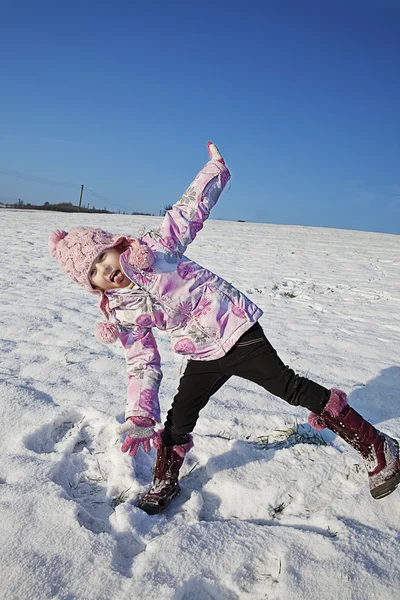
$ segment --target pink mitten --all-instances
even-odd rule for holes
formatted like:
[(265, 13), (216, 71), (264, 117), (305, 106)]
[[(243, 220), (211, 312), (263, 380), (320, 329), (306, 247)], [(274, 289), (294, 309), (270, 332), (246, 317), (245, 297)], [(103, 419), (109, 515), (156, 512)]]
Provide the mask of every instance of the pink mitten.
[(145, 453), (149, 453), (151, 448), (151, 440), (155, 446), (159, 438), (159, 433), (154, 430), (155, 423), (153, 419), (145, 417), (129, 417), (126, 422), (117, 428), (117, 432), (119, 435), (128, 434), (121, 447), (121, 451), (125, 453), (129, 451), (129, 456), (136, 456), (138, 450), (141, 444)]

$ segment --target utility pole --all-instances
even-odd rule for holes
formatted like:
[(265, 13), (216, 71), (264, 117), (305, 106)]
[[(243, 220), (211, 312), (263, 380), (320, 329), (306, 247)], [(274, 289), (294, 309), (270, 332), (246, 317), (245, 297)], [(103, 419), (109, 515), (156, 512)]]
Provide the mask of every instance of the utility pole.
[(79, 202), (78, 211), (79, 213), (81, 209), (82, 197), (83, 199), (84, 184), (81, 185), (80, 197)]

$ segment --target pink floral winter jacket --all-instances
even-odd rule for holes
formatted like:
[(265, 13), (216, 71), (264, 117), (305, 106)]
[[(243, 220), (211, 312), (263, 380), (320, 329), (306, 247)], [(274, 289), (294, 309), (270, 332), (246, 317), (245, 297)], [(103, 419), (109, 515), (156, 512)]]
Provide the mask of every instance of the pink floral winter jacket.
[(129, 383), (125, 417), (136, 416), (149, 416), (159, 423), (160, 413), (158, 391), (162, 376), (160, 358), (152, 331), (153, 327), (170, 332), (173, 351), (194, 360), (211, 360), (221, 358), (262, 315), (262, 311), (243, 294), (227, 282), (183, 255), (188, 245), (200, 230), (230, 177), (230, 173), (225, 165), (215, 160), (210, 160), (200, 172), (181, 198), (166, 215), (158, 229), (147, 232), (141, 239), (153, 250), (155, 260), (152, 266), (145, 270), (136, 269), (129, 262), (130, 248), (120, 257), (121, 266), (126, 275), (134, 284), (130, 287), (113, 290), (106, 292), (110, 306), (118, 326), (120, 339), (125, 350)]

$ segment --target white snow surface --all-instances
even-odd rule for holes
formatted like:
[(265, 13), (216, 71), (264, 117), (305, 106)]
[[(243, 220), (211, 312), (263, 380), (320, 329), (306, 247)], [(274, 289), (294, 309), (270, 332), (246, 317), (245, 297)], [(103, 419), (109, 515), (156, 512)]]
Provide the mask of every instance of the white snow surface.
[[(194, 435), (195, 445), (182, 467), (181, 493), (164, 515), (150, 516), (137, 509), (137, 498), (150, 486), (155, 452), (132, 459), (121, 453), (116, 427), (123, 419), (127, 380), (122, 347), (101, 345), (94, 337), (94, 325), (101, 319), (96, 300), (67, 278), (47, 252), (47, 238), (52, 230), (88, 225), (133, 235), (160, 222), (160, 218), (116, 215), (72, 215), (51, 212), (2, 210), (0, 214), (1, 247), (0, 378), (0, 537), (0, 599), (5, 600), (77, 600), (142, 599), (146, 600), (387, 599), (399, 598), (400, 491), (378, 501), (371, 499), (365, 468), (356, 452), (327, 430), (321, 435), (327, 446), (308, 442), (307, 410), (288, 405), (251, 383), (234, 377), (213, 397), (201, 415)], [(260, 324), (286, 364), (327, 387), (340, 387), (348, 393), (350, 403), (383, 431), (400, 439), (400, 236), (306, 227), (209, 221), (186, 254), (234, 284), (265, 310)], [(170, 348), (168, 335), (157, 332), (164, 373), (160, 396), (164, 416), (178, 386), (180, 362)], [(301, 435), (289, 435), (298, 426)]]

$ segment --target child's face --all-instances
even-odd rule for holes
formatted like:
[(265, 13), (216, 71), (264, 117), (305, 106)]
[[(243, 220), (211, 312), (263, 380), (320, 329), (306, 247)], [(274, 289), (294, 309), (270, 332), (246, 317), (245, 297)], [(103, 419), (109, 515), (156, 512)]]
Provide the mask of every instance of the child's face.
[(120, 263), (120, 256), (121, 252), (115, 248), (109, 248), (102, 252), (93, 262), (89, 274), (89, 278), (90, 282), (95, 289), (99, 289), (103, 291), (120, 288), (127, 287), (131, 282), (122, 271)]

